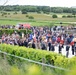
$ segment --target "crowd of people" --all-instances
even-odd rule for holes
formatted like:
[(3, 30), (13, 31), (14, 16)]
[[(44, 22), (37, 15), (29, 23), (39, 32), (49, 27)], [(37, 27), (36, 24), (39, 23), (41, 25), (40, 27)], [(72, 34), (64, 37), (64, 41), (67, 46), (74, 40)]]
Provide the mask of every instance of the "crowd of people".
[[(58, 48), (59, 53), (63, 52), (62, 51), (62, 47), (63, 49), (65, 44), (66, 48), (66, 55), (68, 58), (70, 45), (72, 48), (72, 54), (75, 55), (76, 55), (76, 34), (67, 32), (66, 30), (72, 30), (73, 28), (72, 27), (64, 26), (55, 26), (51, 27), (32, 27), (29, 29), (33, 31), (32, 32), (31, 34), (26, 34), (26, 36), (23, 32), (22, 35), (18, 34), (16, 31), (10, 35), (9, 33), (8, 35), (4, 33), (0, 38), (0, 43), (4, 43), (8, 44), (15, 45), (23, 46), (36, 49), (40, 49), (44, 50), (55, 51), (55, 46), (59, 47)], [(2, 28), (6, 27), (4, 28), (14, 28), (16, 27), (7, 26), (5, 26), (3, 27)], [(75, 31), (76, 33), (76, 30)]]

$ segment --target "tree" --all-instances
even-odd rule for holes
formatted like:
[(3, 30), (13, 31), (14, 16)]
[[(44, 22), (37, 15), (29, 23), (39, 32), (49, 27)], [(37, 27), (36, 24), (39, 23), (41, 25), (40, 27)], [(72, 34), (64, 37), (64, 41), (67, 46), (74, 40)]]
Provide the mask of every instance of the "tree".
[(74, 18), (76, 13), (72, 13), (73, 16), (74, 14)]
[(27, 11), (23, 10), (22, 9), (22, 14), (27, 14)]
[(75, 18), (76, 16), (75, 17), (76, 14), (76, 9), (74, 8), (73, 7), (72, 14)]
[(3, 3), (1, 8), (0, 6), (0, 8), (2, 11), (6, 8), (3, 7), (4, 6), (8, 3), (8, 0), (3, 0)]
[(58, 13), (63, 13), (63, 9), (60, 7), (51, 7), (51, 12)]

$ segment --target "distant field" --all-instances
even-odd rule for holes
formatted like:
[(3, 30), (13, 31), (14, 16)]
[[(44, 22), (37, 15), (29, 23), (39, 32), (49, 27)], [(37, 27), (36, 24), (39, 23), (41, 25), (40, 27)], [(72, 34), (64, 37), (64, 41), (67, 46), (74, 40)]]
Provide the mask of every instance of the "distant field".
[[(2, 17), (2, 13), (0, 13), (0, 26), (2, 24), (3, 25), (8, 24), (15, 25), (19, 23), (30, 23), (31, 25), (35, 25), (39, 26), (44, 25), (42, 26), (47, 25), (59, 25), (61, 21), (62, 22), (64, 22), (62, 23), (66, 25), (67, 23), (68, 22), (76, 22), (76, 18), (62, 18), (62, 15), (70, 15), (65, 13), (61, 14), (57, 14), (58, 18), (52, 18), (52, 15), (55, 13), (47, 14), (42, 14), (44, 13), (40, 14), (34, 13), (22, 14), (19, 12), (16, 14), (13, 13), (15, 12), (6, 12), (7, 14), (3, 16)], [(28, 17), (26, 17), (26, 15), (31, 16), (35, 17), (33, 18), (35, 19), (28, 19)], [(11, 14), (8, 14), (9, 13)], [(65, 23), (66, 21), (66, 24)]]

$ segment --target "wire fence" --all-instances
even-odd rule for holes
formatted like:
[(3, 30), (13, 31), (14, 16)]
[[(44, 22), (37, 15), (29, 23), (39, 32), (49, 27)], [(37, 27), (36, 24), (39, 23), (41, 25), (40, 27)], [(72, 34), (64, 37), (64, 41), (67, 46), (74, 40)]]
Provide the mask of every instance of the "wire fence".
[(31, 63), (33, 63), (47, 67), (60, 70), (65, 71), (70, 71), (70, 70), (63, 68), (51, 65), (50, 65), (43, 63), (32, 60), (18, 56), (10, 54), (6, 52), (0, 51), (0, 54), (2, 54), (14, 57), (15, 58), (21, 59), (22, 60), (27, 61)]

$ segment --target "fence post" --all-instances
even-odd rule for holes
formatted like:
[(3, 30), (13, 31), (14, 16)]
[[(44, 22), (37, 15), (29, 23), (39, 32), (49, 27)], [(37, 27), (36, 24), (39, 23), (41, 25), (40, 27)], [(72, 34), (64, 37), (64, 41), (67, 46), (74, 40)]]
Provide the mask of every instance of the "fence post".
[(3, 56), (4, 60), (6, 60), (6, 55), (4, 53)]
[[(45, 66), (43, 64), (42, 66), (42, 70), (44, 73), (45, 69)], [(46, 63), (44, 56), (42, 59), (42, 63)]]
[(6, 55), (4, 53), (0, 53), (1, 58), (5, 59), (6, 61)]

